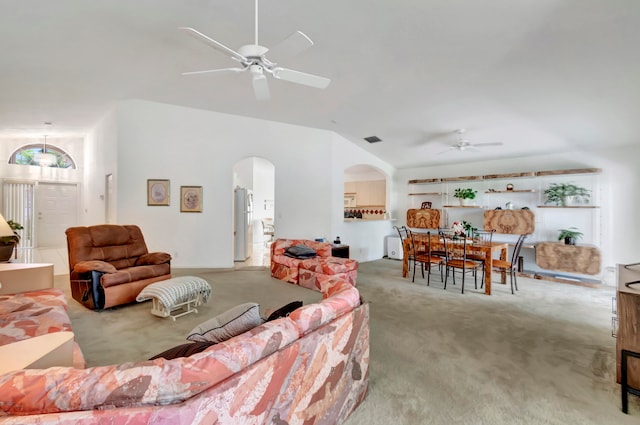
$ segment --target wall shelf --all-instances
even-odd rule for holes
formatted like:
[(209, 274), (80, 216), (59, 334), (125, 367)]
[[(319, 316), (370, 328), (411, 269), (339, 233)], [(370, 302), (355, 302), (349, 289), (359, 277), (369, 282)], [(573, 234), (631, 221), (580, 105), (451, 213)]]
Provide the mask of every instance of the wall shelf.
[(582, 205), (584, 206), (554, 206), (542, 205), (538, 205), (537, 208), (546, 208), (567, 209), (575, 208), (582, 209), (593, 209), (600, 208), (600, 206)]
[(537, 191), (534, 189), (530, 189), (528, 190), (489, 190), (484, 192), (485, 194), (489, 194), (508, 193), (534, 193)]
[(461, 208), (478, 209), (482, 209), (486, 207), (479, 205), (461, 206), (463, 205), (444, 205), (443, 208)]
[(407, 195), (412, 196), (439, 196), (443, 194), (439, 192), (423, 192), (421, 193), (410, 193)]

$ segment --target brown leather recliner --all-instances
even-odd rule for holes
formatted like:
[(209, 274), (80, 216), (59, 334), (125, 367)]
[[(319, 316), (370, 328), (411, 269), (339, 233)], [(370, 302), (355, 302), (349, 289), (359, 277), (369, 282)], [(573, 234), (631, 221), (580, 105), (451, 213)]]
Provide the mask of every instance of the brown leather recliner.
[(85, 227), (73, 227), (66, 230), (72, 297), (89, 309), (99, 310), (133, 302), (142, 289), (151, 283), (171, 278), (170, 262), (171, 256), (167, 253), (157, 252), (149, 253), (140, 228), (135, 225), (116, 225), (107, 224)]

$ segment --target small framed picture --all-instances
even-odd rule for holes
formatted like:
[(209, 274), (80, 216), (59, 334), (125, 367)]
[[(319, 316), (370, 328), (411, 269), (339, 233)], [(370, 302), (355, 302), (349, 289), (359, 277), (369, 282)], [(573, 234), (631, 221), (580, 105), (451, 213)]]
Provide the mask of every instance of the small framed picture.
[(162, 179), (147, 179), (147, 206), (170, 206), (170, 181)]
[(180, 212), (202, 212), (202, 186), (181, 186), (180, 195), (181, 193), (180, 204)]

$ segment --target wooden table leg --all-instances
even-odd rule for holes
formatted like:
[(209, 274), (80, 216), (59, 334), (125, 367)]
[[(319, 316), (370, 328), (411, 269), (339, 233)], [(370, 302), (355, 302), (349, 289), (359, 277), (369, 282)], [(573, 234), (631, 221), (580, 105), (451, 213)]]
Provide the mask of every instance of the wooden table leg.
[(485, 255), (485, 258), (484, 264), (485, 270), (484, 278), (485, 294), (487, 295), (491, 295), (491, 284), (492, 262), (492, 257), (491, 252), (490, 252)]

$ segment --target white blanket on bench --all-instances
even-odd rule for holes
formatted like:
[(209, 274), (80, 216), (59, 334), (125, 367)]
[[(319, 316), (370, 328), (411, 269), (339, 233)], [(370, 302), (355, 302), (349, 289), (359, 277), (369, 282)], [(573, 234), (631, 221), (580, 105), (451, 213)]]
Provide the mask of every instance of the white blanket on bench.
[(167, 309), (171, 309), (175, 305), (179, 303), (188, 301), (196, 296), (200, 293), (202, 303), (208, 302), (211, 292), (211, 288), (208, 282), (203, 279), (192, 276), (184, 276), (153, 283), (145, 287), (135, 299), (140, 302), (155, 298)]

